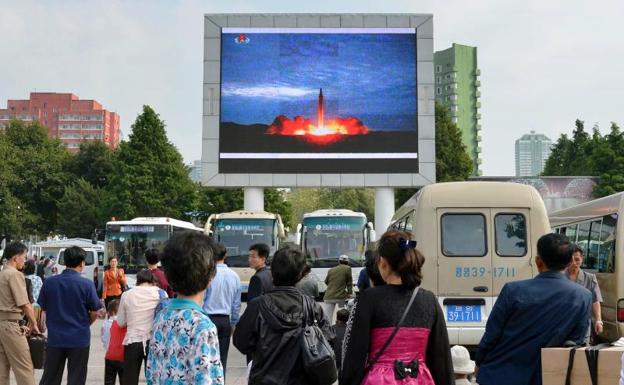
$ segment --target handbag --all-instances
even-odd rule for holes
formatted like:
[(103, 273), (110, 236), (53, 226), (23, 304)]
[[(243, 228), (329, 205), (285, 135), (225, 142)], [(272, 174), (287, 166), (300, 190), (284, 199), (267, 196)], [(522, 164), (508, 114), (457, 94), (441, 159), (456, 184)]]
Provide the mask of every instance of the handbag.
[(30, 353), (33, 366), (34, 369), (43, 369), (46, 357), (47, 339), (45, 336), (40, 334), (27, 337), (27, 341), (29, 346)]
[[(369, 363), (365, 368), (364, 373), (364, 378), (372, 367), (381, 357), (390, 344), (405, 320), (406, 317), (410, 309), (419, 290), (419, 287), (416, 287), (413, 292), (407, 306), (402, 315), (397, 325), (393, 331), (377, 354)], [(417, 360), (413, 360), (406, 364), (401, 360), (396, 359), (394, 363), (393, 368), (396, 380), (401, 380), (409, 376), (415, 379), (418, 375), (419, 362)]]
[(337, 379), (338, 375), (336, 365), (334, 352), (319, 326), (314, 312), (313, 299), (303, 294), (303, 329), (300, 338), (300, 344), (302, 361), (305, 373), (312, 383), (319, 385), (329, 385), (334, 383)]

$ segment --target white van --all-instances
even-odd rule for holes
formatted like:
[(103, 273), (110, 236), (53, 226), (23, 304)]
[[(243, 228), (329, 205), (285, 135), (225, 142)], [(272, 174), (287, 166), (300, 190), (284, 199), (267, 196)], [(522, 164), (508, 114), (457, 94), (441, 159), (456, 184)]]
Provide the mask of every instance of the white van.
[[(85, 267), (81, 275), (86, 278), (94, 282), (96, 289), (100, 293), (102, 288), (104, 267), (104, 246), (92, 245), (94, 247), (82, 248), (86, 251)], [(64, 260), (64, 253), (67, 248), (61, 248), (57, 255), (53, 260), (57, 269), (57, 274), (59, 274), (66, 268)]]
[(537, 241), (542, 235), (551, 232), (543, 201), (536, 189), (528, 185), (498, 182), (454, 182), (434, 184), (424, 187), (404, 204), (394, 215), (390, 228), (410, 231), (417, 242), (417, 247), (425, 256), (422, 287), (435, 293), (444, 312), (451, 346), (457, 344), (471, 346), (478, 345), (484, 332), (486, 323), (492, 308), (504, 284), (511, 281), (531, 278), (538, 273), (534, 263)]

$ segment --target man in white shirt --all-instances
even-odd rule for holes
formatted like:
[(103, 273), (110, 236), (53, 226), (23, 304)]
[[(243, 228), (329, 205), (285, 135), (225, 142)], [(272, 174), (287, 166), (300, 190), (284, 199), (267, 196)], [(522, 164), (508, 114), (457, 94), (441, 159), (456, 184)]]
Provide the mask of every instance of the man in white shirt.
[(226, 252), (226, 248), (223, 244), (219, 243), (215, 246), (216, 274), (206, 292), (203, 307), (217, 328), (221, 361), (225, 378), (227, 359), (230, 342), (230, 338), (240, 317), (241, 299), (241, 285), (239, 276), (225, 264)]

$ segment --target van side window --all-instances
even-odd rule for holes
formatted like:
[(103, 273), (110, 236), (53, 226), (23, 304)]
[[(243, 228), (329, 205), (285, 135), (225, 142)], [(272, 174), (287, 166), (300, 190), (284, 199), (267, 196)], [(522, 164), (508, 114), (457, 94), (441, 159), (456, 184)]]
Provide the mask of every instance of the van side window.
[(598, 253), (598, 272), (605, 273), (615, 273), (615, 252), (616, 234), (617, 214), (603, 216), (600, 233), (600, 237)]
[[(92, 251), (86, 251), (85, 265), (89, 266), (94, 264), (94, 252)], [(59, 256), (58, 263), (60, 265), (65, 265), (64, 258), (64, 251), (62, 251)]]
[(527, 254), (526, 220), (523, 214), (504, 213), (506, 214), (497, 214), (495, 217), (495, 230), (496, 254), (502, 257), (521, 257)]
[(444, 214), (441, 218), (442, 253), (446, 256), (481, 257), (487, 255), (486, 236), (486, 220), (484, 215), (476, 213), (472, 214), (456, 213), (458, 214)]

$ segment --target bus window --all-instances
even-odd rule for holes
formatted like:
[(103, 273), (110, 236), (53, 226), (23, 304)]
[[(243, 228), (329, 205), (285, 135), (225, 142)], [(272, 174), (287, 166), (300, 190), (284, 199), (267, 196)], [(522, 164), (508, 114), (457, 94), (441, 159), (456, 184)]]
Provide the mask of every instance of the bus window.
[(589, 237), (591, 222), (586, 222), (578, 224), (577, 235), (577, 239), (576, 244), (582, 249), (585, 256), (587, 256), (588, 248)]
[(605, 273), (615, 273), (615, 240), (617, 218), (617, 214), (604, 216), (600, 233), (600, 246), (598, 252), (598, 272)]
[(495, 216), (495, 228), (496, 254), (502, 257), (521, 257), (526, 255), (527, 251), (526, 228), (526, 220), (523, 214), (513, 214), (499, 214)]
[(486, 236), (486, 223), (485, 216), (481, 214), (459, 214), (445, 214), (441, 217), (442, 251), (445, 256), (452, 256), (481, 257), (487, 255)]
[(576, 234), (577, 236), (577, 229), (578, 225), (574, 224), (575, 225), (570, 225), (565, 228), (565, 235), (570, 241), (571, 242), (576, 243), (577, 239)]

